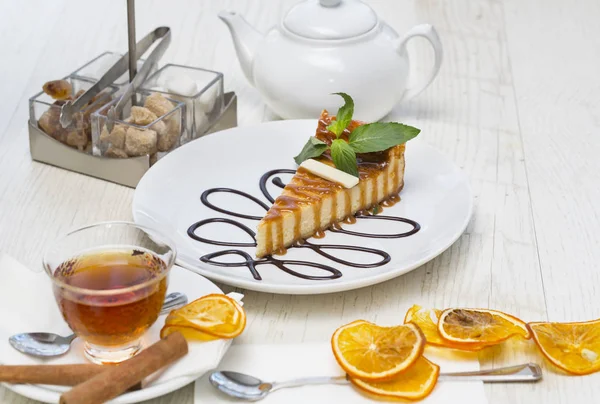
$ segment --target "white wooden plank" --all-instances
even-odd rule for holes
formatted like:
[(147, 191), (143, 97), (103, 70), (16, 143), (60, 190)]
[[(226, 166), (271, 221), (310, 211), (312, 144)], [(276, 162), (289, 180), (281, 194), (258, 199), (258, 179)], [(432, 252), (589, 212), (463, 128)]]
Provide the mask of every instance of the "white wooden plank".
[[(599, 306), (595, 304), (600, 279), (596, 268), (600, 255), (597, 246), (597, 235), (600, 228), (600, 214), (595, 202), (600, 195), (598, 187), (600, 181), (598, 155), (600, 151), (600, 110), (591, 106), (597, 104), (600, 81), (597, 74), (600, 58), (597, 20), (600, 16), (600, 4), (586, 1), (568, 4), (558, 1), (546, 1), (518, 2), (510, 0), (504, 4), (508, 43), (525, 158), (530, 187), (531, 199), (549, 321), (573, 321), (597, 318), (600, 314)], [(540, 399), (563, 403), (596, 401), (599, 375), (580, 377), (567, 377), (553, 367), (548, 365), (543, 389), (537, 389)]]
[(58, 20), (64, 7), (64, 0), (49, 2), (41, 0), (30, 0), (27, 5), (35, 12), (28, 12), (20, 2), (4, 1), (0, 3), (0, 56), (0, 90), (2, 94), (0, 98), (0, 139), (12, 117), (19, 102), (24, 95), (25, 86), (29, 79), (30, 74), (37, 64), (40, 53), (48, 41), (48, 35)]

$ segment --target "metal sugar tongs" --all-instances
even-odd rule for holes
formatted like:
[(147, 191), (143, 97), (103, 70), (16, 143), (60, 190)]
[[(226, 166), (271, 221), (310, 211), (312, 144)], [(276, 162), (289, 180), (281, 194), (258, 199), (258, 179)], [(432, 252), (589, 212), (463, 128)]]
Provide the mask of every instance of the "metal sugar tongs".
[[(118, 119), (123, 109), (131, 99), (135, 92), (145, 80), (153, 65), (155, 65), (162, 56), (170, 44), (171, 38), (171, 31), (169, 27), (158, 27), (143, 38), (131, 49), (132, 42), (130, 39), (130, 50), (125, 54), (91, 87), (74, 102), (68, 101), (62, 106), (60, 116), (60, 123), (64, 129), (72, 122), (74, 113), (81, 111), (86, 104), (91, 101), (93, 97), (109, 86), (113, 84), (115, 80), (129, 70), (131, 65), (135, 66), (137, 61), (155, 42), (157, 43), (137, 73), (130, 71), (130, 82), (124, 89), (117, 104), (110, 108), (107, 115), (107, 131), (112, 131), (114, 125), (114, 121)], [(131, 40), (131, 31), (135, 32), (130, 14), (129, 24), (130, 26), (130, 38)], [(135, 53), (135, 58), (132, 63), (130, 55)]]

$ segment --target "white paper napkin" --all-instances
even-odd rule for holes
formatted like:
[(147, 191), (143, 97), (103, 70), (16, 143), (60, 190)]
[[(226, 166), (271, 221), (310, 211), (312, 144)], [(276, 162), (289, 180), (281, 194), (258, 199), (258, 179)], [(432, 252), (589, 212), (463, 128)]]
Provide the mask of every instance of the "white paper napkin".
[[(319, 376), (336, 376), (345, 374), (335, 361), (329, 344), (263, 345), (235, 345), (230, 348), (217, 369), (236, 371), (256, 376), (265, 381), (281, 381), (300, 377)], [(348, 385), (320, 385), (277, 390), (260, 402), (265, 404), (274, 403), (299, 404), (312, 403), (334, 403), (355, 404), (381, 402), (369, 398)], [(420, 402), (428, 404), (487, 404), (482, 382), (439, 382), (430, 396)], [(426, 349), (424, 356), (441, 366), (441, 372), (475, 371), (480, 369), (476, 354), (453, 354), (446, 351)], [(208, 374), (196, 381), (194, 404), (240, 403), (240, 401), (226, 396), (218, 391), (208, 382)]]
[[(44, 272), (33, 272), (8, 256), (0, 253), (0, 310), (2, 310), (2, 321), (0, 321), (0, 363), (13, 365), (22, 364), (35, 364), (88, 363), (83, 354), (83, 343), (77, 338), (68, 353), (58, 358), (46, 359), (37, 358), (20, 353), (10, 346), (8, 338), (16, 333), (41, 331), (55, 333), (65, 336), (72, 333), (64, 321), (55, 302), (50, 279)], [(204, 343), (200, 342), (189, 343), (189, 353), (173, 365), (152, 376), (152, 384), (158, 384), (182, 376), (200, 376), (217, 365), (230, 344), (230, 340), (218, 340)], [(194, 273), (179, 267), (174, 267), (170, 274), (168, 292), (178, 291), (187, 295), (190, 302), (209, 293), (220, 293), (219, 289), (209, 281)], [(145, 347), (159, 339), (159, 332), (164, 323), (165, 316), (161, 316), (142, 339)], [(55, 386), (51, 388), (60, 391), (65, 389)]]

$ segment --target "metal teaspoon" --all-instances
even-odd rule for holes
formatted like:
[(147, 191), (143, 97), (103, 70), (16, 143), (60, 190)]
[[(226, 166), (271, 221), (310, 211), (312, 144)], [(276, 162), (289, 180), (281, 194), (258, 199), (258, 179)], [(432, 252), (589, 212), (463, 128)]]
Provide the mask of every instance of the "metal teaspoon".
[[(331, 377), (327, 376), (302, 378), (279, 382), (265, 382), (253, 376), (231, 371), (213, 371), (209, 377), (210, 384), (225, 394), (240, 399), (250, 401), (257, 401), (263, 399), (270, 393), (280, 389), (307, 385), (330, 384), (346, 384), (350, 383), (346, 376)], [(467, 381), (500, 382), (534, 382), (542, 379), (542, 369), (535, 362), (521, 365), (479, 371), (450, 373), (440, 373), (438, 381)]]
[[(9, 338), (9, 342), (12, 347), (21, 352), (30, 355), (40, 357), (53, 357), (62, 355), (69, 351), (71, 342), (77, 337), (74, 333), (68, 336), (60, 336), (54, 333), (35, 332), (31, 333), (23, 333), (14, 335)], [(188, 301), (187, 296), (177, 291), (166, 296), (161, 310), (160, 315), (165, 314), (174, 309), (184, 306)]]

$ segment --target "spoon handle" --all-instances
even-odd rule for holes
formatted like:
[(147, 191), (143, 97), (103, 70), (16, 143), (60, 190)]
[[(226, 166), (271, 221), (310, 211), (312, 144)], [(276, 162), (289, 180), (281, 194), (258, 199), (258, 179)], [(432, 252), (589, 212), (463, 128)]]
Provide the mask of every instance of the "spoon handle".
[(310, 377), (284, 381), (272, 383), (272, 387), (269, 391), (274, 391), (283, 388), (288, 388), (309, 385), (332, 384), (348, 384), (349, 382), (346, 376), (338, 376), (334, 377), (328, 376), (322, 376), (320, 377)]
[(476, 371), (469, 372), (447, 373), (440, 373), (438, 381), (481, 381), (490, 383), (501, 382), (534, 382), (540, 380), (542, 377), (542, 371), (539, 365), (532, 363), (525, 364), (500, 368)]
[[(440, 373), (438, 381), (481, 381), (489, 383), (502, 382), (534, 382), (542, 379), (542, 371), (539, 365), (532, 363), (520, 365), (475, 371), (450, 373)], [(347, 384), (349, 381), (346, 376), (342, 376), (332, 377), (324, 376), (322, 377), (311, 377), (272, 383), (271, 392), (279, 389), (306, 385), (329, 384)]]
[(70, 344), (77, 336), (74, 333), (69, 335), (65, 337), (64, 338), (66, 343)]
[(175, 309), (184, 306), (188, 301), (187, 296), (181, 293), (177, 292), (173, 292), (166, 296), (160, 313), (161, 315), (166, 314)]

